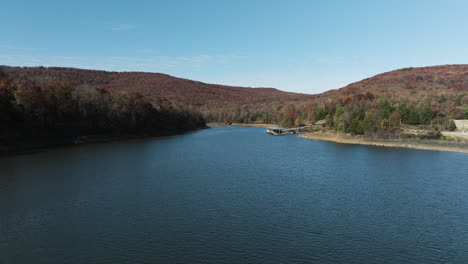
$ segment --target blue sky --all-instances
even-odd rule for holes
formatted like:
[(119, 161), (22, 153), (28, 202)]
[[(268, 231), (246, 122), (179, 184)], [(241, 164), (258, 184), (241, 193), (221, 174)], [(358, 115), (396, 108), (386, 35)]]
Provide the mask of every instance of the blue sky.
[(61, 66), (121, 71), (138, 71), (161, 72), (180, 77), (213, 83), (258, 87), (273, 87), (293, 92), (316, 93), (337, 88), (379, 73), (399, 68), (446, 64), (468, 64), (468, 0), (402, 0), (374, 1), (254, 0), (235, 0), (107, 1), (46, 1), (28, 1), (16, 0), (1, 2), (2, 20), (0, 27), (0, 64), (20, 66)]

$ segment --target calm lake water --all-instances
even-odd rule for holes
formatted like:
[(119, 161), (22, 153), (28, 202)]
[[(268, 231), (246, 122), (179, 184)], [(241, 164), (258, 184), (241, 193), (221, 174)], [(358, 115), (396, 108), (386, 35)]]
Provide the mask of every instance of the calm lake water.
[(63, 148), (34, 154), (0, 158), (0, 263), (289, 263), (468, 263), (468, 154), (336, 144), (299, 138), (295, 136), (269, 136), (260, 128), (220, 127), (172, 137)]

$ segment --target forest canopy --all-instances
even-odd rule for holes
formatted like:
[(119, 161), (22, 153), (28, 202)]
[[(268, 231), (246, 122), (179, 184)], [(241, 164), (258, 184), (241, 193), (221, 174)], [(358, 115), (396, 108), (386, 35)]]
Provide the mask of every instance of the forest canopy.
[(123, 135), (127, 134), (144, 135), (168, 135), (199, 128), (205, 127), (205, 122), (201, 114), (186, 106), (179, 105), (173, 102), (157, 96), (146, 96), (133, 92), (111, 91), (84, 84), (77, 84), (71, 81), (42, 78), (34, 78), (30, 76), (26, 76), (11, 78), (4, 72), (0, 71), (0, 141), (5, 145), (27, 139), (73, 138), (82, 135)]

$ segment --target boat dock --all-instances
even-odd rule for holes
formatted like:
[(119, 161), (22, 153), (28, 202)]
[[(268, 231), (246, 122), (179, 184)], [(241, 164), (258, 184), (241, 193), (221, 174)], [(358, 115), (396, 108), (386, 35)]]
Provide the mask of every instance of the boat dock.
[(308, 131), (309, 130), (309, 126), (303, 126), (301, 127), (290, 128), (274, 127), (269, 127), (266, 129), (266, 133), (273, 135), (277, 135), (294, 134), (303, 133)]

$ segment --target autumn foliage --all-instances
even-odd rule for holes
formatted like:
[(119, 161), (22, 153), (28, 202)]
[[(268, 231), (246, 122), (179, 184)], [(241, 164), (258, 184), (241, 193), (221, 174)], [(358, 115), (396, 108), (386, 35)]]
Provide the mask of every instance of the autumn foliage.
[(32, 139), (44, 139), (73, 138), (83, 135), (166, 135), (198, 128), (205, 127), (205, 122), (202, 116), (194, 110), (157, 96), (144, 96), (139, 93), (133, 92), (116, 91), (97, 88), (89, 84), (80, 84), (73, 81), (62, 79), (39, 79), (26, 75), (10, 75), (0, 70), (0, 143), (8, 145), (20, 141)]
[[(199, 111), (207, 121), (251, 123), (276, 123), (283, 126), (293, 126), (313, 123), (319, 120), (327, 120), (327, 124), (334, 129), (360, 134), (372, 131), (391, 130), (400, 125), (414, 125), (449, 124), (451, 119), (468, 118), (468, 65), (446, 65), (429, 67), (401, 69), (381, 74), (349, 85), (343, 88), (312, 95), (289, 93), (270, 88), (250, 88), (208, 84), (157, 73), (129, 72), (111, 72), (65, 68), (51, 68), (37, 67), (31, 68), (9, 67), (0, 67), (13, 80), (31, 79), (39, 88), (40, 92), (45, 94), (57, 88), (48, 87), (49, 84), (65, 81), (73, 83), (77, 94), (85, 93), (88, 86), (103, 94), (120, 94), (124, 92), (126, 98), (135, 93), (151, 97), (151, 104), (160, 106), (169, 105), (176, 105), (180, 108)], [(39, 103), (30, 107), (37, 108), (39, 112), (44, 111)], [(31, 94), (39, 93), (37, 86), (34, 91), (24, 91)]]

